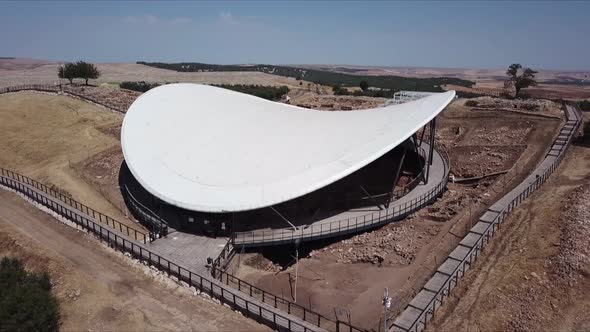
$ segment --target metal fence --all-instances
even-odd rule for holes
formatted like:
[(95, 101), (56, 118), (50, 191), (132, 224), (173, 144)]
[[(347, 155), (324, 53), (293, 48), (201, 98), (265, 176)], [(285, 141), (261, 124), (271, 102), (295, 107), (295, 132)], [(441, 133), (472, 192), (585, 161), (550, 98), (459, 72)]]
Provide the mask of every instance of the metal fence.
[[(0, 168), (1, 180), (2, 178), (15, 180), (25, 184), (55, 198), (73, 208), (93, 218), (99, 222), (103, 223), (124, 234), (140, 242), (147, 243), (150, 239), (147, 233), (124, 224), (85, 205), (37, 181), (12, 171)], [(12, 186), (15, 182), (3, 181), (1, 183), (15, 190), (19, 189)]]
[(268, 292), (226, 272), (218, 267), (214, 267), (212, 272), (215, 277), (223, 283), (241, 292), (246, 294), (283, 311), (301, 318), (306, 321), (324, 329), (332, 331), (342, 331), (361, 332), (366, 330), (356, 327), (346, 322), (331, 319), (325, 316), (305, 307)]
[(32, 200), (48, 208), (97, 236), (98, 239), (106, 243), (111, 247), (122, 252), (129, 253), (132, 257), (147, 263), (189, 285), (229, 305), (234, 309), (243, 312), (246, 316), (257, 320), (279, 330), (286, 329), (296, 331), (312, 331), (312, 329), (276, 312), (269, 307), (250, 301), (244, 297), (240, 296), (238, 291), (226, 287), (187, 269), (147, 249), (143, 246), (116, 233), (89, 218), (94, 210), (79, 210), (55, 197), (49, 198), (50, 193), (36, 190), (30, 179), (8, 171), (9, 176), (3, 176), (8, 173), (4, 170), (0, 179), (0, 183), (21, 193)]
[(295, 230), (291, 228), (284, 228), (272, 230), (244, 232), (236, 232), (232, 235), (232, 239), (234, 247), (245, 246), (267, 243), (285, 243), (297, 240), (312, 240), (324, 238), (330, 236), (336, 236), (365, 230), (377, 227), (393, 220), (399, 220), (418, 210), (424, 206), (430, 203), (442, 194), (446, 187), (448, 181), (449, 165), (448, 156), (444, 150), (440, 150), (441, 155), (444, 167), (444, 176), (441, 182), (426, 193), (418, 197), (399, 206), (395, 206), (391, 209), (381, 210), (372, 213), (351, 218), (313, 225), (304, 227), (300, 227)]
[(150, 230), (150, 234), (152, 237), (152, 241), (162, 236), (166, 236), (168, 233), (168, 225), (161, 217), (144, 205), (133, 195), (129, 189), (126, 184), (123, 184), (124, 194), (125, 192), (124, 198), (128, 206), (144, 224), (148, 226)]
[(83, 87), (75, 88), (75, 86), (65, 85), (37, 84), (26, 84), (24, 85), (18, 85), (4, 88), (0, 88), (0, 94), (12, 92), (25, 91), (38, 91), (54, 93), (64, 93), (102, 106), (117, 112), (125, 114), (126, 110), (120, 109), (118, 105), (109, 102), (108, 99), (101, 99), (94, 96), (89, 95), (85, 94), (77, 89), (83, 89)]
[[(505, 219), (509, 216), (510, 212), (541, 186), (557, 168), (565, 155), (563, 152), (570, 145), (574, 135), (578, 130), (581, 124), (581, 114), (577, 108), (574, 108), (574, 115), (576, 118), (576, 123), (564, 143), (559, 149), (558, 155), (547, 155), (557, 157), (550, 166), (531, 183), (517, 196), (509, 202), (505, 208), (497, 214), (464, 258), (452, 272), (432, 299), (425, 307), (425, 308), (408, 329), (394, 325), (393, 327), (406, 331), (412, 331), (417, 332), (422, 331), (433, 316), (437, 308), (443, 304), (445, 297), (449, 295), (452, 289), (458, 284), (458, 280), (465, 275), (466, 270), (468, 270), (479, 256), (484, 247), (490, 240)], [(560, 144), (555, 141), (554, 144)], [(566, 109), (566, 117), (568, 113)], [(568, 116), (568, 121), (571, 120)], [(567, 123), (564, 127), (568, 126)], [(560, 140), (559, 137), (556, 141)]]
[[(235, 239), (233, 236), (228, 242), (220, 254), (213, 263), (211, 270), (213, 277), (228, 285), (261, 301), (301, 318), (306, 321), (328, 330), (345, 331), (352, 331), (359, 332), (364, 330), (349, 323), (337, 320), (333, 320), (312, 310), (263, 290), (227, 272), (221, 266), (221, 261), (226, 259), (235, 248)], [(399, 213), (395, 215), (402, 218), (427, 204), (440, 195), (446, 187), (450, 166), (448, 154), (444, 150), (438, 149), (443, 161), (444, 173), (444, 177), (442, 182), (428, 192), (400, 207)], [(381, 223), (387, 222), (394, 218), (392, 209), (392, 213), (374, 213), (368, 215), (375, 217), (371, 219), (364, 219), (361, 226), (352, 227), (349, 221), (354, 219), (346, 219), (347, 223), (345, 227), (342, 220), (332, 223), (334, 224), (338, 223), (339, 229), (345, 231), (352, 230), (356, 232), (368, 228), (376, 227)], [(326, 234), (333, 236), (336, 233), (332, 230)], [(320, 235), (324, 234), (324, 229), (320, 226)]]

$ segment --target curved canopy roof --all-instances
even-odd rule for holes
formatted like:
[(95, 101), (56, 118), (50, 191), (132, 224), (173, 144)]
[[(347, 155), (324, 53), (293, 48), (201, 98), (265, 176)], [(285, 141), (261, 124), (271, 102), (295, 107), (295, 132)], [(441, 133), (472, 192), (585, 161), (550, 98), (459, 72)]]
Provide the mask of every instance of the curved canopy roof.
[(433, 95), (407, 103), (359, 111), (317, 111), (269, 101), (256, 97), (212, 86), (193, 84), (170, 84), (155, 88), (141, 95), (130, 107), (124, 119), (121, 136), (122, 147), (126, 163), (134, 176), (144, 188), (157, 197), (179, 207), (202, 212), (222, 212), (241, 211), (270, 206), (307, 194), (343, 178), (375, 160), (403, 142), (442, 111), (453, 99), (455, 91)]

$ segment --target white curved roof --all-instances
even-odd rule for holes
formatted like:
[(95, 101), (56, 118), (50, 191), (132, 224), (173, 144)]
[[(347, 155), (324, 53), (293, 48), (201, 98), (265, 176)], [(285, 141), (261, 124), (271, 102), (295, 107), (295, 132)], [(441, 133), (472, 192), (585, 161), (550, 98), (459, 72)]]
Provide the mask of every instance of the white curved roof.
[(408, 103), (360, 111), (317, 111), (269, 101), (257, 97), (207, 85), (187, 84), (169, 84), (150, 90), (139, 97), (130, 107), (124, 119), (121, 136), (122, 149), (129, 169), (142, 186), (155, 196), (171, 204), (187, 209), (206, 212), (224, 212), (249, 210), (274, 205), (307, 194), (334, 182), (365, 166), (400, 144), (444, 109), (453, 99), (455, 91), (433, 95)]

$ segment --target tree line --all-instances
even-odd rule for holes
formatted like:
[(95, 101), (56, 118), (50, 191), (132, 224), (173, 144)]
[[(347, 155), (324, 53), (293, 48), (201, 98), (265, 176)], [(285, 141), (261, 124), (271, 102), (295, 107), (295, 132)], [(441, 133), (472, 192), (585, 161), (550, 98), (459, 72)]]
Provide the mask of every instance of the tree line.
[(100, 72), (94, 64), (81, 61), (73, 63), (66, 63), (59, 67), (58, 72), (58, 77), (61, 79), (66, 79), (72, 84), (74, 79), (78, 78), (85, 80), (85, 85), (88, 85), (88, 79), (96, 79), (100, 76)]
[(451, 84), (469, 87), (473, 86), (476, 82), (456, 78), (444, 77), (422, 78), (403, 77), (399, 76), (387, 75), (374, 76), (370, 75), (361, 75), (342, 73), (318, 69), (311, 69), (283, 66), (267, 65), (263, 64), (253, 65), (222, 65), (186, 62), (182, 63), (159, 63), (137, 62), (138, 64), (181, 72), (210, 72), (233, 71), (261, 72), (303, 80), (322, 85), (333, 86), (337, 85), (343, 87), (359, 86), (361, 81), (365, 81), (372, 87), (389, 90), (394, 92), (402, 90), (438, 92), (443, 92), (441, 86), (447, 84)]
[[(213, 84), (215, 86), (252, 95), (269, 100), (273, 100), (274, 101), (279, 100), (291, 90), (286, 86), (282, 86), (278, 87), (274, 86), (252, 85), (245, 85), (239, 84), (235, 85), (227, 84), (221, 84), (217, 85)], [(134, 82), (132, 81), (126, 81), (119, 84), (120, 88), (141, 92), (145, 92), (162, 84), (159, 83), (151, 83), (143, 81)]]

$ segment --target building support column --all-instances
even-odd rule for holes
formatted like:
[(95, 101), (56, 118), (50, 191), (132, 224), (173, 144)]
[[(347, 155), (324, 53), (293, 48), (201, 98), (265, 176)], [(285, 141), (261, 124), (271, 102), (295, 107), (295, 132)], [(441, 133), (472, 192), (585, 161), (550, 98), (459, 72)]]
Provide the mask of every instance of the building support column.
[(430, 133), (429, 152), (427, 165), (426, 178), (426, 182), (424, 183), (427, 183), (429, 176), (430, 171), (430, 167), (433, 163), (434, 146), (435, 140), (436, 121), (435, 117), (430, 123)]
[(359, 184), (360, 189), (366, 194), (377, 207), (381, 210), (383, 210), (383, 208), (376, 200), (363, 186)]
[(403, 168), (403, 163), (405, 159), (406, 153), (406, 149), (403, 145), (401, 146), (403, 151), (402, 158), (401, 156), (395, 175), (392, 190), (387, 201), (386, 205), (387, 209), (392, 201), (393, 201), (394, 197), (395, 188), (400, 177), (402, 168)]
[(413, 146), (419, 166), (421, 170), (421, 174), (422, 180), (425, 184), (427, 183), (427, 179), (425, 176), (425, 165), (424, 165), (420, 155), (419, 150), (417, 135), (414, 133), (411, 138), (413, 141)]

